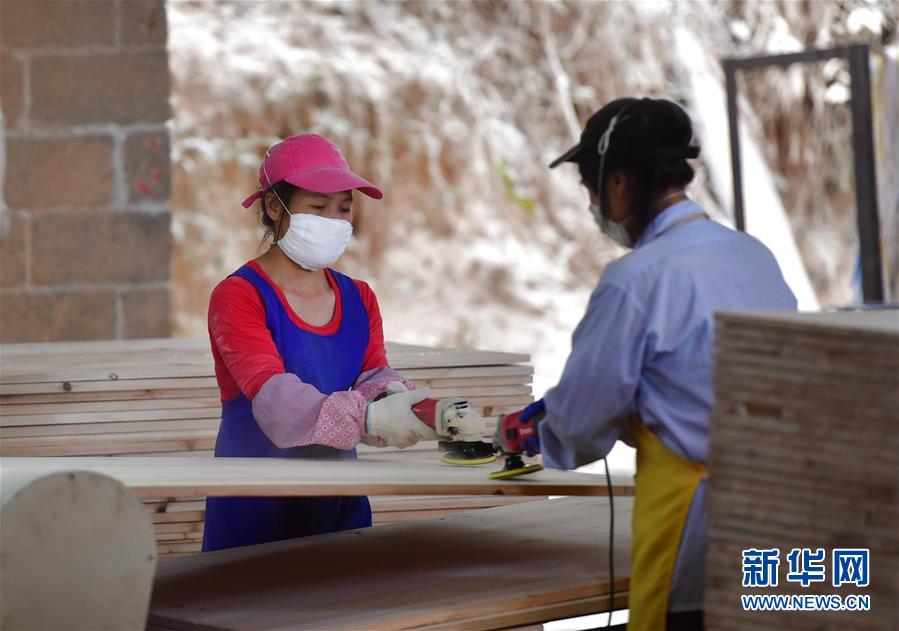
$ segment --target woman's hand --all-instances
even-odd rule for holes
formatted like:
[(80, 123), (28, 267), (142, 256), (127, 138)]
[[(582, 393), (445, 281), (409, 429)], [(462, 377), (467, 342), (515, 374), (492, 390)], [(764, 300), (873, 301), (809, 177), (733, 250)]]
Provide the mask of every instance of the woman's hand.
[(420, 420), (412, 411), (412, 406), (427, 398), (430, 394), (429, 388), (421, 388), (409, 391), (399, 382), (392, 382), (386, 391), (386, 396), (369, 404), (367, 409), (365, 427), (366, 438), (382, 439), (389, 446), (404, 448), (412, 445), (423, 439), (435, 440), (439, 437), (435, 431)]

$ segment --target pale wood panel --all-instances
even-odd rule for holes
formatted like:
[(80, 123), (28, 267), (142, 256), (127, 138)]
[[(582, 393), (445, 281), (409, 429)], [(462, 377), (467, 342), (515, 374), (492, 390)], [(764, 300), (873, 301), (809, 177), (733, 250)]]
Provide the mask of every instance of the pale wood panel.
[(189, 438), (164, 438), (142, 441), (135, 439), (133, 433), (118, 441), (113, 441), (110, 437), (101, 435), (95, 439), (88, 437), (70, 444), (61, 444), (61, 441), (50, 441), (36, 444), (29, 440), (20, 444), (14, 442), (22, 439), (5, 439), (0, 442), (3, 458), (41, 457), (100, 456), (126, 455), (159, 452), (189, 452), (195, 450), (211, 450), (215, 444), (216, 431), (209, 431), (206, 435)]
[(147, 389), (137, 390), (86, 392), (72, 392), (68, 391), (47, 393), (9, 395), (0, 396), (0, 409), (8, 404), (27, 404), (77, 402), (99, 402), (145, 400), (196, 398), (218, 398), (220, 393), (218, 387), (208, 388)]
[(143, 399), (108, 401), (86, 401), (82, 402), (72, 401), (52, 403), (17, 404), (6, 404), (0, 405), (0, 423), (4, 423), (4, 417), (19, 415), (36, 415), (59, 414), (90, 412), (117, 412), (143, 410), (177, 410), (189, 408), (211, 408), (220, 410), (221, 404), (218, 396), (206, 398), (154, 399)]
[(153, 513), (150, 518), (154, 524), (165, 523), (190, 522), (196, 522), (203, 523), (205, 516), (205, 510), (199, 511), (182, 511), (159, 513)]
[(139, 379), (120, 380), (116, 379), (97, 381), (58, 381), (34, 383), (15, 383), (7, 382), (0, 385), (0, 396), (13, 395), (58, 393), (81, 393), (119, 391), (146, 390), (203, 389), (217, 388), (217, 383), (214, 377)]
[(59, 437), (77, 435), (129, 433), (153, 433), (186, 430), (218, 430), (220, 423), (220, 410), (216, 410), (215, 415), (208, 415), (204, 418), (188, 419), (177, 419), (158, 421), (144, 421), (140, 419), (124, 422), (100, 422), (81, 424), (27, 425), (8, 427), (0, 425), (0, 438), (19, 438), (43, 436), (55, 436)]
[[(34, 425), (61, 426), (59, 425), (110, 424), (155, 421), (172, 421), (198, 419), (221, 419), (221, 405), (214, 407), (115, 411), (104, 411), (49, 413), (38, 415), (31, 414), (23, 415), (6, 415), (0, 416), (0, 428)], [(72, 428), (60, 427), (59, 433), (72, 431)]]
[(127, 340), (127, 349), (119, 340), (101, 341), (44, 342), (2, 344), (3, 355), (8, 357), (41, 355), (50, 356), (73, 355), (79, 356), (91, 352), (114, 352), (125, 353), (129, 352), (145, 354), (155, 351), (187, 350), (198, 351), (204, 351), (209, 349), (209, 339), (193, 338), (144, 338), (140, 339)]
[[(463, 467), (447, 465), (437, 462), (411, 461), (400, 466), (376, 457), (367, 457), (356, 460), (313, 460), (309, 459), (166, 457), (142, 458), (136, 456), (117, 458), (3, 458), (0, 463), (3, 470), (34, 468), (53, 470), (81, 469), (101, 472), (121, 481), (141, 498), (170, 498), (221, 495), (241, 496), (398, 495), (605, 495), (605, 477), (547, 469), (531, 475), (509, 480), (490, 480), (487, 473), (498, 468), (496, 464)], [(629, 484), (629, 478), (623, 477), (614, 481), (619, 485)]]
[(150, 511), (156, 513), (167, 512), (165, 513), (190, 511), (205, 510), (205, 498), (199, 498), (169, 499), (162, 501), (144, 500), (144, 505)]
[[(485, 629), (536, 622), (550, 618), (602, 610), (607, 604), (600, 599), (610, 593), (608, 566), (608, 501), (604, 499), (568, 498), (477, 511), (439, 519), (294, 540), (162, 561), (155, 582), (149, 624), (161, 628), (254, 631), (294, 628), (335, 629), (395, 629), (440, 627)], [(631, 500), (616, 500), (616, 535), (614, 546), (617, 593), (625, 594), (628, 586)], [(625, 606), (625, 598), (618, 599), (617, 606)]]

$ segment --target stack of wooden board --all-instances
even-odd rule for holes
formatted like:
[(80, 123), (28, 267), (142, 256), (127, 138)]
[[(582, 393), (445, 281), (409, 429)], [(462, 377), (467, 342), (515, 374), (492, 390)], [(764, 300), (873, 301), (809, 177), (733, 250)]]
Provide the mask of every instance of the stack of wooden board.
[[(382, 528), (285, 541), (160, 562), (156, 575), (147, 628), (153, 631), (193, 629), (245, 631), (264, 629), (498, 629), (607, 610), (612, 589), (609, 571), (609, 507), (607, 498), (571, 498), (508, 506), (410, 524), (395, 524)], [(626, 608), (629, 585), (632, 499), (624, 498), (615, 502), (614, 575), (614, 609)]]
[[(208, 340), (168, 339), (2, 345), (0, 353), (0, 456), (146, 455), (211, 454), (220, 421), (220, 405)], [(533, 399), (531, 391), (532, 368), (527, 355), (463, 349), (435, 349), (388, 342), (390, 364), (418, 386), (430, 386), (433, 397), (466, 396), (487, 418), (487, 435), (492, 434), (497, 414), (522, 407)], [(161, 554), (197, 552), (202, 533), (204, 497), (173, 501), (161, 497), (147, 503), (152, 512)], [(380, 498), (372, 502), (376, 524), (462, 510), (502, 505), (508, 500), (477, 498), (447, 501), (424, 497), (397, 501)], [(386, 450), (397, 462), (438, 459), (435, 443), (422, 443), (408, 450)], [(375, 449), (361, 446), (360, 454), (374, 453)]]
[[(710, 431), (708, 508), (710, 540), (706, 618), (709, 629), (757, 629), (761, 628), (894, 630), (899, 628), (899, 311), (876, 311), (817, 314), (720, 314), (716, 332), (716, 399)], [(743, 611), (741, 595), (869, 595), (871, 611)], [(743, 550), (777, 550), (776, 586), (744, 587)], [(860, 573), (834, 577), (833, 549), (869, 549), (869, 586), (835, 584), (837, 578), (861, 579)], [(819, 579), (805, 587), (791, 579), (790, 571), (810, 569)], [(794, 549), (824, 550), (824, 558), (788, 559)], [(757, 557), (754, 568), (763, 568)]]
[[(0, 349), (0, 425), (0, 454), (12, 456), (106, 455), (211, 450), (220, 420), (220, 406), (209, 344), (205, 340), (163, 339), (96, 342), (3, 345)], [(532, 400), (531, 388), (532, 368), (527, 355), (460, 349), (435, 349), (399, 344), (387, 344), (391, 365), (419, 386), (429, 386), (434, 397), (465, 396), (489, 418), (508, 410), (519, 408)]]

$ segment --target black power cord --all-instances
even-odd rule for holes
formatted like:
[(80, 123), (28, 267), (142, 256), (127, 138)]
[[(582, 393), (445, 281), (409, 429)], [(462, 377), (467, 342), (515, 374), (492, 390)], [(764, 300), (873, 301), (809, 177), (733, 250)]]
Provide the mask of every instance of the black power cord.
[(612, 620), (612, 614), (614, 609), (615, 591), (614, 556), (614, 509), (613, 492), (609, 467), (607, 458), (603, 458), (605, 469), (607, 487), (610, 509), (609, 532), (609, 559), (610, 591), (609, 600), (607, 628), (611, 628)]

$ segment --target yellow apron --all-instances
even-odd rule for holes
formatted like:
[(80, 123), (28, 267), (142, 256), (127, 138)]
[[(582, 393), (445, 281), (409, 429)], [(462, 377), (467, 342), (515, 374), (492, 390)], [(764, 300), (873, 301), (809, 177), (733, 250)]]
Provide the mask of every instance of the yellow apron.
[(670, 588), (683, 529), (695, 490), (701, 480), (709, 474), (706, 465), (685, 459), (668, 448), (636, 418), (632, 417), (628, 423), (636, 441), (636, 493), (633, 515), (632, 569), (630, 582), (628, 631), (661, 631), (665, 630)]

